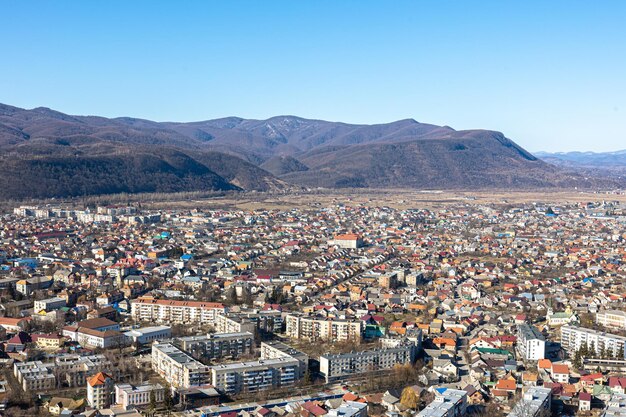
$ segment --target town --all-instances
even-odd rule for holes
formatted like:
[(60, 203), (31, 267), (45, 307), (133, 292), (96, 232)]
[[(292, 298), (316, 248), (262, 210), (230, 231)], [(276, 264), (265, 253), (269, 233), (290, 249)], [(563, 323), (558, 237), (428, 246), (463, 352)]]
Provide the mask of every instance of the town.
[(596, 202), (450, 202), (439, 207), (400, 208), (348, 201), (285, 209), (195, 208), (146, 209), (135, 205), (76, 207), (69, 204), (18, 206), (0, 218), (0, 413), (9, 416), (54, 416), (319, 417), (413, 416), (428, 417), (497, 416), (626, 416), (626, 203), (599, 196)]

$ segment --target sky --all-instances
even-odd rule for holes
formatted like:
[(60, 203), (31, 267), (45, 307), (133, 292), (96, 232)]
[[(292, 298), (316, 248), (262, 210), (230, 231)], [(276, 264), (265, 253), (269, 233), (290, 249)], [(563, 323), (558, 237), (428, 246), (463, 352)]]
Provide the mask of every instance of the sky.
[(70, 114), (137, 117), (160, 121), (194, 121), (230, 116), (261, 118), (287, 114), (348, 123), (383, 123), (406, 118), (461, 129), (483, 128), (500, 131), (530, 151), (611, 151), (626, 148), (626, 1), (410, 1), (331, 0), (183, 1), (53, 1), (0, 0), (0, 102), (26, 108), (44, 106)]

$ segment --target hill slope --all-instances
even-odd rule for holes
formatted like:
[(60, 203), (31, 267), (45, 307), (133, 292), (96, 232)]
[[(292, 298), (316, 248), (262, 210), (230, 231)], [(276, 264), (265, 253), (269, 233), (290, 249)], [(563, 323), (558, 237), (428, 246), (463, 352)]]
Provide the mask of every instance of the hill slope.
[(96, 116), (71, 116), (46, 108), (27, 110), (0, 104), (0, 197), (43, 197), (124, 192), (204, 190), (283, 190), (291, 184), (309, 186), (346, 187), (500, 188), (588, 187), (615, 183), (589, 179), (539, 160), (500, 133), (486, 130), (457, 131), (449, 127), (420, 123), (411, 119), (376, 125), (361, 125), (305, 119), (293, 116), (279, 116), (264, 120), (250, 120), (234, 117), (190, 123), (158, 122), (126, 117), (110, 119)]

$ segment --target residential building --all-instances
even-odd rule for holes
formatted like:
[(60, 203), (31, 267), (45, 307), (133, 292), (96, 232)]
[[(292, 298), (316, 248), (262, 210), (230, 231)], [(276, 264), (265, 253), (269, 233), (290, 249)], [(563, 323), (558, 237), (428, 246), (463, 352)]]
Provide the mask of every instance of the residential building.
[(297, 359), (289, 357), (284, 357), (275, 359), (262, 359), (257, 361), (241, 362), (218, 365), (211, 367), (211, 371), (212, 379), (211, 384), (218, 390), (231, 394), (242, 392), (254, 392), (267, 389), (289, 386), (295, 384), (298, 379), (300, 363)]
[(164, 299), (157, 299), (150, 297), (143, 297), (132, 301), (131, 306), (131, 315), (133, 319), (138, 322), (142, 321), (154, 323), (171, 324), (183, 324), (187, 325), (202, 324), (209, 324), (214, 325), (218, 314), (226, 314), (227, 310), (223, 304), (219, 303), (192, 301), (180, 301)]
[(182, 337), (174, 339), (173, 343), (179, 348), (196, 358), (214, 359), (231, 358), (237, 358), (243, 355), (247, 355), (252, 354), (254, 343), (254, 335), (249, 332), (242, 332), (240, 333), (218, 333), (195, 336)]
[(286, 336), (296, 339), (302, 339), (314, 341), (321, 340), (332, 342), (343, 342), (347, 341), (360, 342), (364, 328), (364, 323), (360, 320), (329, 318), (310, 316), (305, 316), (297, 314), (289, 314), (285, 317), (286, 323)]
[(593, 350), (598, 354), (602, 349), (613, 357), (622, 359), (626, 358), (626, 337), (603, 332), (592, 329), (574, 326), (563, 326), (561, 329), (561, 346), (573, 357), (577, 350), (586, 345), (588, 349)]
[(289, 357), (298, 360), (299, 364), (296, 375), (298, 379), (302, 379), (309, 366), (309, 357), (306, 353), (299, 351), (288, 345), (279, 341), (272, 341), (262, 342), (260, 348), (260, 356), (262, 360), (269, 359), (273, 359)]
[(56, 310), (66, 306), (66, 300), (62, 298), (58, 297), (51, 298), (40, 300), (34, 300), (34, 311), (37, 313), (41, 311), (47, 311), (45, 312)]
[(99, 372), (87, 380), (87, 401), (90, 407), (97, 409), (101, 409), (109, 407), (113, 401), (113, 379), (107, 373)]
[(235, 314), (217, 314), (214, 325), (215, 331), (218, 333), (236, 333), (247, 332), (255, 334), (257, 326), (255, 322)]
[(400, 346), (384, 349), (377, 349), (339, 354), (327, 354), (320, 356), (320, 374), (325, 378), (327, 383), (342, 380), (349, 377), (366, 373), (373, 373), (383, 370), (390, 369), (397, 364), (410, 364), (414, 362), (416, 353), (416, 346), (412, 343), (406, 343)]
[(467, 400), (467, 392), (463, 390), (459, 390), (447, 388), (435, 389), (435, 397), (433, 401), (417, 414), (418, 417), (460, 417), (465, 415), (466, 413), (468, 403)]
[(174, 388), (187, 388), (208, 383), (210, 378), (210, 370), (209, 368), (182, 351), (171, 343), (163, 343), (155, 342), (152, 346), (152, 368)]
[(545, 338), (542, 333), (537, 330), (534, 326), (524, 323), (519, 325), (518, 326), (518, 335), (517, 348), (523, 359), (529, 361), (534, 361), (545, 358), (545, 351), (546, 343)]
[(623, 417), (626, 413), (626, 394), (621, 394), (617, 393), (612, 395), (606, 403), (606, 407), (601, 415), (603, 417)]
[(596, 313), (596, 323), (601, 325), (607, 328), (611, 328), (615, 329), (626, 330), (626, 312), (618, 310), (604, 310)]
[(515, 405), (507, 417), (547, 417), (551, 415), (552, 390), (550, 388), (538, 387), (530, 387), (523, 393), (523, 397)]

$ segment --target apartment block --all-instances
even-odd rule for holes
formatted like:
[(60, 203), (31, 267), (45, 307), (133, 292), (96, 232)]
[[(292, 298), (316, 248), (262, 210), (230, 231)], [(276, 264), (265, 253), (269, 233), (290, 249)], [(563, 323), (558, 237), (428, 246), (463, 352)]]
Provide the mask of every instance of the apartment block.
[(626, 312), (617, 310), (607, 310), (596, 313), (596, 323), (608, 328), (618, 329), (622, 330), (626, 330)]
[(43, 391), (52, 389), (58, 385), (64, 384), (70, 387), (77, 387), (85, 385), (88, 378), (100, 371), (105, 372), (110, 375), (115, 375), (116, 373), (110, 361), (103, 355), (80, 356), (78, 355), (62, 355), (55, 358), (54, 361), (44, 363), (40, 361), (14, 362), (13, 371), (14, 375), (24, 390), (25, 391)]
[(164, 299), (157, 299), (150, 297), (143, 297), (132, 301), (131, 306), (131, 315), (134, 321), (140, 321), (164, 324), (207, 325), (214, 325), (218, 314), (224, 315), (227, 311), (226, 307), (220, 303), (193, 301), (180, 301)]
[(421, 411), (416, 415), (419, 417), (460, 417), (466, 414), (468, 402), (467, 401), (467, 392), (462, 390), (450, 389), (451, 388), (445, 389), (435, 389), (435, 399)]
[(253, 361), (218, 365), (211, 368), (212, 384), (218, 390), (231, 394), (243, 392), (251, 392), (293, 385), (298, 379), (300, 363), (297, 359), (289, 357), (282, 357), (282, 358)]
[(47, 311), (45, 312), (56, 310), (62, 308), (66, 306), (66, 300), (62, 298), (58, 297), (48, 298), (49, 299), (38, 300), (34, 301), (34, 312)]
[(410, 364), (414, 362), (416, 353), (416, 346), (409, 342), (397, 347), (382, 349), (377, 349), (339, 354), (328, 354), (320, 356), (320, 374), (323, 375), (327, 383), (342, 380), (349, 377), (366, 373), (390, 369), (397, 364)]
[(197, 336), (193, 336), (176, 338), (173, 342), (177, 347), (184, 351), (189, 353), (192, 357), (210, 359), (237, 358), (243, 355), (252, 354), (254, 343), (254, 335), (249, 332), (239, 332), (237, 333), (217, 333)]
[(361, 320), (357, 320), (330, 318), (321, 318), (319, 317), (290, 314), (286, 316), (286, 335), (295, 339), (302, 339), (314, 341), (321, 340), (331, 342), (360, 342), (364, 328), (364, 324)]
[(517, 349), (524, 360), (533, 361), (545, 358), (545, 347), (546, 343), (545, 338), (542, 333), (537, 330), (534, 326), (525, 323), (518, 325), (518, 334)]
[(507, 416), (510, 417), (547, 417), (551, 415), (552, 390), (550, 388), (536, 387), (529, 387), (524, 393), (522, 398), (513, 408)]
[(269, 341), (265, 342), (262, 342), (260, 348), (260, 356), (262, 360), (284, 358), (289, 357), (298, 360), (299, 364), (297, 372), (297, 378), (299, 379), (303, 378), (306, 371), (309, 365), (309, 357), (306, 353), (299, 351), (288, 345), (279, 341)]
[(598, 331), (597, 330), (574, 326), (563, 326), (561, 329), (561, 345), (567, 351), (570, 356), (574, 355), (576, 351), (586, 344), (589, 349), (593, 349), (597, 352), (604, 349), (609, 354), (617, 358), (626, 358), (626, 337)]
[(175, 346), (170, 343), (161, 343), (155, 342), (152, 346), (152, 369), (167, 381), (175, 388), (187, 388), (208, 383), (210, 379), (210, 369)]
[(214, 325), (215, 331), (218, 333), (235, 333), (248, 332), (254, 334), (256, 333), (256, 324), (255, 322), (240, 316), (236, 314), (217, 314)]

